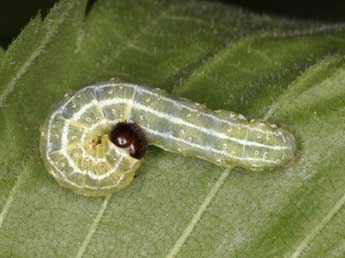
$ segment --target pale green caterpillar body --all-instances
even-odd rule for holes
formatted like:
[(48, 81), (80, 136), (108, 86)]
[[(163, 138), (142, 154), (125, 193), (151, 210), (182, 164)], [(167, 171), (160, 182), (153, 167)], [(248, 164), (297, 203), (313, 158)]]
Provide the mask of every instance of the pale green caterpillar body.
[(204, 106), (187, 100), (174, 99), (161, 90), (133, 84), (113, 82), (105, 82), (85, 87), (71, 96), (67, 97), (53, 109), (41, 131), (41, 153), (50, 174), (62, 185), (80, 194), (90, 196), (102, 196), (122, 189), (131, 182), (142, 160), (131, 157), (126, 149), (115, 146), (109, 139), (109, 132), (113, 126), (120, 122), (127, 122), (136, 123), (143, 131), (147, 140), (148, 144), (157, 146), (167, 151), (180, 154), (185, 156), (196, 157), (224, 167), (236, 166), (253, 170), (283, 166), (294, 158), (296, 145), (294, 136), (288, 130), (260, 121), (254, 120), (248, 121), (244, 116), (226, 111), (211, 111)]

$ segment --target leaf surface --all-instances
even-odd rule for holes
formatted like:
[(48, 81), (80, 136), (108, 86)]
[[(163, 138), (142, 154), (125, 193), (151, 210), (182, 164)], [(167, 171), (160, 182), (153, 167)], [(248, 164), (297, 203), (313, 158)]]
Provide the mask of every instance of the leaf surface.
[[(61, 0), (43, 21), (39, 15), (32, 20), (4, 54), (0, 51), (0, 156), (0, 256), (17, 258), (44, 257), (289, 257), (345, 257), (344, 219), (345, 187), (344, 161), (345, 139), (345, 32), (342, 26), (295, 21), (254, 14), (218, 3), (186, 1), (170, 3), (162, 1), (122, 1), (98, 0), (85, 17), (86, 1)], [(124, 190), (105, 198), (85, 198), (60, 187), (48, 174), (42, 163), (38, 149), (40, 129), (50, 110), (66, 93), (75, 91), (88, 84), (112, 78), (162, 88), (174, 95), (206, 104), (211, 108), (235, 111), (251, 118), (261, 118), (287, 127), (296, 135), (298, 143), (298, 156), (290, 167), (256, 173), (239, 169), (223, 169), (194, 158), (181, 157), (153, 147), (149, 150), (134, 182)]]

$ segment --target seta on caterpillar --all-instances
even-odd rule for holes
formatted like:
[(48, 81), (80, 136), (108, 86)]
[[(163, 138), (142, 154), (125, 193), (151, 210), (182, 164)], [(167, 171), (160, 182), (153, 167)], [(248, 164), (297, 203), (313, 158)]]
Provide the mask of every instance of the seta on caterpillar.
[(160, 90), (132, 84), (124, 83), (106, 82), (85, 87), (71, 96), (68, 96), (54, 108), (42, 129), (40, 149), (48, 171), (62, 186), (69, 188), (80, 194), (88, 196), (102, 196), (122, 189), (131, 182), (141, 162), (148, 144), (157, 146), (167, 151), (203, 159), (223, 167), (236, 166), (253, 170), (283, 166), (294, 158), (296, 146), (294, 137), (289, 131), (264, 122), (253, 120), (249, 121), (241, 115), (226, 111), (214, 112), (201, 105), (185, 100), (176, 100)]

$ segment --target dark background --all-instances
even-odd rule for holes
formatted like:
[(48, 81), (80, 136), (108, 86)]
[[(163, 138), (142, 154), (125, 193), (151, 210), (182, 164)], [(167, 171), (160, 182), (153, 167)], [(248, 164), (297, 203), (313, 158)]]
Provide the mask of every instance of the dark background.
[[(345, 21), (345, 0), (329, 0), (325, 1), (297, 0), (237, 0), (220, 0), (219, 2), (236, 5), (260, 13), (274, 14), (287, 17), (328, 22), (340, 22)], [(0, 11), (0, 45), (6, 48), (10, 43), (17, 36), (28, 21), (40, 10), (43, 16), (44, 16), (57, 0), (2, 0)], [(122, 0), (126, 2), (131, 0)]]

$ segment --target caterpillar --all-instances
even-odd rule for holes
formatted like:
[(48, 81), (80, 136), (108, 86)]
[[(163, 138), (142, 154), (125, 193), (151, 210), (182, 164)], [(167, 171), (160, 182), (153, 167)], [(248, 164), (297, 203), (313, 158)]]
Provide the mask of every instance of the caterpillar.
[(253, 120), (249, 121), (242, 115), (227, 111), (212, 111), (203, 105), (186, 100), (175, 99), (160, 89), (152, 89), (145, 86), (111, 81), (88, 86), (65, 98), (53, 108), (41, 131), (40, 151), (49, 173), (56, 179), (59, 184), (85, 196), (101, 196), (118, 191), (127, 186), (132, 180), (143, 159), (145, 151), (147, 145), (154, 145), (167, 151), (206, 160), (219, 166), (227, 167), (236, 166), (252, 170), (257, 170), (282, 166), (294, 158), (296, 145), (294, 136), (287, 130), (261, 121)]

